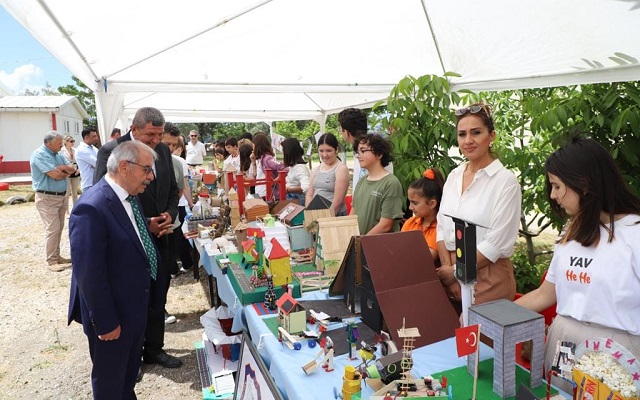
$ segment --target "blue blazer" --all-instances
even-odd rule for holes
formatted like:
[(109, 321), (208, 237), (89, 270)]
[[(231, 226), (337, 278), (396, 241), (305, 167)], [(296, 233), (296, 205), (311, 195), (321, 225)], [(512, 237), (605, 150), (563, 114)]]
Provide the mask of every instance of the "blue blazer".
[(149, 262), (145, 251), (127, 214), (123, 205), (107, 182), (102, 178), (94, 187), (81, 196), (75, 206), (70, 217), (69, 230), (73, 266), (68, 317), (68, 325), (73, 320), (82, 323), (86, 335), (101, 335), (111, 332), (119, 325), (124, 330), (143, 332), (146, 324), (151, 279)]

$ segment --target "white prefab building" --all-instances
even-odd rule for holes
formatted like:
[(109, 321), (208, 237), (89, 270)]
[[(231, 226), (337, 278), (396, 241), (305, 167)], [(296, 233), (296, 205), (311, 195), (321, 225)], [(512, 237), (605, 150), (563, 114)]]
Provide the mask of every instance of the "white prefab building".
[(4, 157), (0, 167), (0, 173), (30, 173), (29, 161), (31, 153), (39, 146), (43, 144), (44, 135), (49, 131), (54, 130), (64, 135), (72, 135), (76, 140), (76, 145), (80, 142), (84, 119), (88, 118), (88, 114), (77, 99), (72, 96), (6, 96), (0, 98), (0, 154)]

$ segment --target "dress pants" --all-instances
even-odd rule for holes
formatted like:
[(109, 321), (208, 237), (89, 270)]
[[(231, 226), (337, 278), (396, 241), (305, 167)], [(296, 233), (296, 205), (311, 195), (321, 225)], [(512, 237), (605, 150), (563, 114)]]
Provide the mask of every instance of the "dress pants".
[(136, 396), (134, 390), (136, 379), (140, 365), (144, 331), (132, 332), (132, 327), (122, 326), (120, 339), (109, 341), (102, 341), (93, 333), (88, 336), (89, 349), (93, 366), (91, 375), (92, 379), (93, 396), (95, 400), (113, 400), (117, 399), (130, 400), (135, 400)]
[(156, 355), (162, 351), (164, 344), (165, 322), (165, 309), (168, 291), (170, 282), (169, 267), (168, 263), (170, 258), (168, 235), (154, 239), (159, 251), (157, 275), (155, 280), (151, 279), (150, 293), (146, 329), (144, 343), (144, 355)]
[(69, 197), (66, 195), (60, 196), (35, 192), (35, 202), (36, 208), (45, 226), (45, 253), (48, 264), (57, 264), (60, 253), (60, 242), (65, 220), (65, 215), (68, 209), (68, 203)]

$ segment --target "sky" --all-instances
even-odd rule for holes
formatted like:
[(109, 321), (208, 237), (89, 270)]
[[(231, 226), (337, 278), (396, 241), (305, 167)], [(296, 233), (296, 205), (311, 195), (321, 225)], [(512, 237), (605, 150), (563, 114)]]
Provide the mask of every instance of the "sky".
[(49, 53), (31, 34), (0, 6), (0, 36), (1, 40), (0, 51), (0, 81), (18, 95), (23, 93), (25, 89), (38, 90), (45, 87), (47, 83), (54, 88), (74, 83), (71, 78), (72, 74)]

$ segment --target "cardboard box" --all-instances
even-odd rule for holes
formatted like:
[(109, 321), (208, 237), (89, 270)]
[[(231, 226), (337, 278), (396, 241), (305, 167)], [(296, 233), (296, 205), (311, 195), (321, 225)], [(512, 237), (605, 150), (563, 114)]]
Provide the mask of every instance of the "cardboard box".
[(637, 400), (639, 397), (624, 397), (619, 393), (612, 390), (605, 384), (592, 376), (577, 369), (573, 369), (573, 379), (577, 386), (576, 397), (577, 400)]

